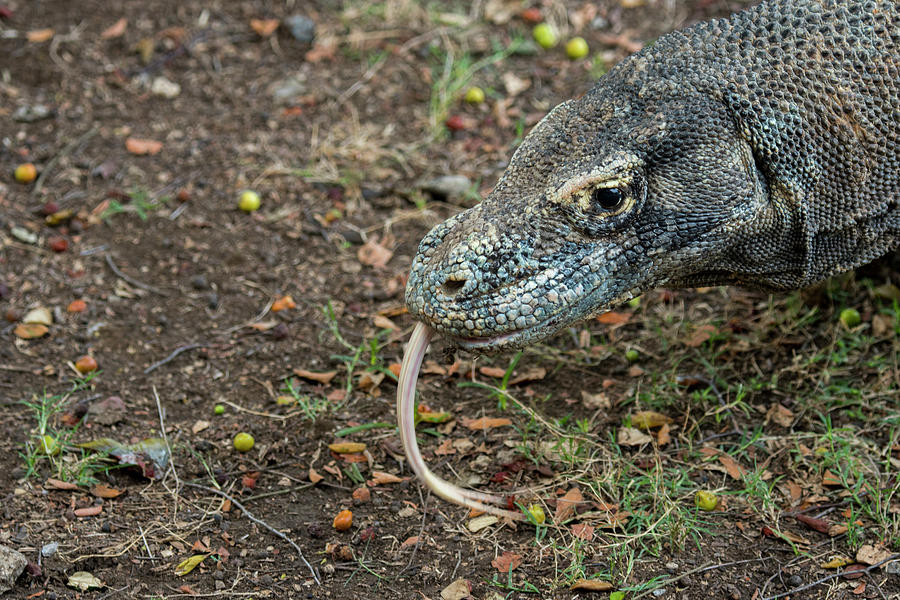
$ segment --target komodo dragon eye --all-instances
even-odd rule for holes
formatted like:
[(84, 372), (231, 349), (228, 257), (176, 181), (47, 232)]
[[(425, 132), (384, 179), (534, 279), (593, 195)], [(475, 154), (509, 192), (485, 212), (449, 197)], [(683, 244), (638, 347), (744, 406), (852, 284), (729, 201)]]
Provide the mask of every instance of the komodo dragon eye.
[(616, 187), (602, 187), (594, 189), (591, 193), (591, 202), (593, 206), (607, 212), (614, 213), (619, 211), (625, 202), (626, 197), (622, 190)]

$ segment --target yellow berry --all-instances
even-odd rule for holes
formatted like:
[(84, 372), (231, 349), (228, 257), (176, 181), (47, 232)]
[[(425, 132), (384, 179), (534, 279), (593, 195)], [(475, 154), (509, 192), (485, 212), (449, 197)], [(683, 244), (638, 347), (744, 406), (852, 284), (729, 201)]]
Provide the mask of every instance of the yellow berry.
[(473, 86), (468, 89), (465, 95), (465, 101), (472, 104), (479, 104), (485, 101), (485, 93), (481, 87)]
[(527, 510), (529, 514), (534, 522), (539, 525), (544, 523), (546, 519), (545, 513), (543, 509), (540, 505), (534, 504), (530, 504)]
[(546, 49), (554, 47), (557, 43), (557, 37), (553, 28), (547, 23), (542, 23), (535, 26), (532, 33), (535, 40), (540, 46)]
[(718, 498), (714, 493), (703, 490), (699, 490), (695, 493), (694, 502), (697, 507), (704, 511), (714, 511), (718, 504)]
[(238, 206), (242, 211), (250, 213), (260, 209), (261, 200), (259, 194), (251, 190), (246, 190), (241, 193)]
[(31, 163), (25, 163), (19, 165), (15, 168), (14, 175), (15, 180), (20, 183), (27, 184), (32, 182), (36, 179), (37, 173), (35, 165)]
[(255, 441), (252, 435), (244, 432), (236, 434), (233, 440), (233, 447), (240, 452), (247, 452), (253, 448)]
[(571, 59), (575, 60), (583, 58), (589, 54), (589, 48), (587, 42), (581, 37), (574, 37), (568, 41), (565, 48), (567, 56)]
[(59, 444), (53, 436), (49, 435), (43, 435), (40, 439), (40, 451), (47, 456), (54, 456), (60, 453), (61, 449)]

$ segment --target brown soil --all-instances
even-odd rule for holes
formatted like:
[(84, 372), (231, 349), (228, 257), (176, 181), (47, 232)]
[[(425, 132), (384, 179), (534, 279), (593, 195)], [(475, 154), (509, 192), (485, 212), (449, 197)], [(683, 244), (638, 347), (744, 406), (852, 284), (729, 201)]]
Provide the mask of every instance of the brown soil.
[[(562, 50), (510, 56), (473, 79), (489, 91), (489, 102), (479, 107), (450, 101), (450, 113), (462, 117), (464, 130), (435, 138), (429, 103), (445, 49), (479, 58), (530, 30), (518, 15), (497, 25), (478, 15), (467, 25), (468, 4), (452, 3), (426, 9), (416, 3), (213, 1), (88, 2), (13, 0), (0, 37), (0, 151), (0, 295), (13, 320), (40, 305), (56, 315), (48, 336), (22, 341), (6, 326), (0, 351), (0, 422), (8, 436), (0, 443), (1, 543), (19, 549), (34, 563), (9, 595), (16, 598), (174, 598), (186, 595), (267, 598), (433, 598), (458, 577), (470, 580), (476, 598), (523, 596), (489, 583), (498, 574), (490, 561), (507, 550), (525, 559), (512, 575), (514, 587), (536, 586), (540, 597), (569, 598), (579, 594), (556, 587), (565, 568), (529, 525), (468, 532), (465, 511), (424, 495), (399, 458), (399, 443), (393, 428), (373, 428), (337, 440), (335, 432), (354, 425), (394, 421), (391, 377), (368, 390), (360, 377), (368, 367), (398, 364), (412, 321), (402, 312), (405, 277), (420, 236), (471, 200), (434, 198), (419, 190), (418, 182), (442, 174), (466, 174), (482, 193), (490, 189), (521, 133), (552, 105), (589, 87), (592, 61), (567, 61)], [(761, 522), (732, 516), (711, 522), (697, 543), (639, 555), (629, 586), (663, 575), (684, 575), (663, 597), (751, 598), (758, 589), (773, 594), (823, 577), (814, 564), (793, 567), (791, 545), (759, 534)], [(76, 376), (70, 363), (86, 353), (96, 358), (101, 370), (87, 388), (73, 393), (66, 409), (118, 395), (128, 408), (123, 421), (108, 426), (89, 418), (73, 432), (55, 418), (50, 425), (78, 441), (112, 437), (126, 444), (160, 435), (159, 399), (176, 470), (153, 482), (130, 469), (96, 470), (93, 478), (126, 493), (114, 499), (97, 499), (86, 476), (79, 491), (54, 490), (46, 479), (61, 476), (81, 455), (69, 447), (63, 460), (42, 458), (31, 475), (23, 456), (36, 438), (36, 416), (20, 402), (69, 391)], [(598, 1), (599, 30), (584, 22), (580, 32), (609, 65), (622, 58), (632, 43), (648, 42), (669, 29), (740, 8), (743, 3), (714, 0), (623, 2)], [(549, 375), (528, 385), (527, 397), (555, 396), (543, 415), (589, 417), (580, 392), (601, 389), (604, 380), (629, 380), (627, 363), (584, 365), (569, 334), (555, 344), (564, 354), (526, 354), (519, 367), (547, 366)], [(485, 393), (457, 387), (459, 376), (430, 375), (421, 383), (425, 399), (457, 416), (505, 416)], [(283, 26), (265, 39), (251, 29), (250, 19), (281, 19), (301, 11), (318, 22), (316, 44), (299, 43)], [(220, 488), (298, 544), (323, 581), (316, 585), (294, 549), (209, 490), (178, 486), (180, 481)], [(428, 459), (449, 479), (480, 453), (434, 454), (443, 439), (422, 435)], [(709, 313), (748, 315), (747, 306), (766, 298), (735, 291), (736, 301), (717, 294), (701, 296)], [(509, 450), (510, 429), (475, 435), (457, 424), (456, 438), (485, 444), (481, 457)], [(328, 406), (310, 420), (300, 407), (275, 402), (292, 379), (301, 396)], [(558, 22), (569, 10), (571, 27), (587, 13), (579, 1), (532, 3)], [(399, 475), (405, 480), (372, 487), (369, 502), (350, 496), (375, 470)], [(326, 446), (346, 439), (368, 444), (362, 463), (349, 462)], [(105, 584), (99, 589), (79, 594), (65, 584), (75, 571), (89, 571)], [(629, 410), (617, 405), (590, 432), (602, 442)], [(22, 161), (37, 164), (41, 185), (20, 185), (9, 174)], [(245, 187), (260, 192), (263, 208), (251, 215), (236, 210), (237, 197)], [(41, 210), (49, 201), (77, 216), (59, 227), (46, 226)], [(207, 549), (214, 554), (188, 576), (174, 576), (177, 563)], [(17, 108), (49, 106), (50, 117), (27, 124), (11, 119)], [(161, 141), (159, 153), (139, 156), (126, 149), (127, 137)], [(598, 548), (585, 563), (587, 573), (620, 568)], [(368, 239), (368, 247), (393, 252), (385, 266), (374, 266), (358, 253)], [(529, 80), (529, 88), (507, 101), (502, 73)], [(234, 451), (230, 441), (239, 430), (253, 434), (257, 446), (245, 455)], [(298, 369), (338, 372), (328, 385), (291, 376)], [(181, 86), (174, 99), (154, 94), (149, 87), (160, 76)], [(346, 507), (354, 511), (353, 527), (344, 533), (331, 528), (333, 516)], [(276, 101), (272, 93), (293, 77), (298, 83), (286, 102)], [(790, 363), (790, 344), (775, 347), (768, 361)], [(124, 35), (104, 38), (101, 34), (121, 18), (128, 19)], [(271, 301), (290, 295), (297, 307), (272, 313)], [(24, 33), (53, 28), (49, 41), (27, 41)], [(841, 597), (857, 584), (840, 580), (829, 597)], [(362, 349), (348, 386), (346, 365), (358, 346)], [(66, 308), (75, 299), (85, 299), (87, 311), (68, 315)], [(18, 226), (38, 236), (35, 244), (10, 234)], [(56, 254), (49, 244), (58, 236), (68, 241), (68, 250)], [(623, 340), (641, 329), (636, 321), (614, 335)], [(58, 553), (40, 559), (42, 545), (58, 541)], [(879, 576), (880, 590), (889, 595), (900, 586)], [(826, 585), (790, 597), (822, 598)], [(76, 516), (76, 509), (101, 505), (97, 516)], [(718, 562), (738, 564), (687, 574), (693, 569)], [(662, 307), (673, 296), (658, 294), (646, 300)], [(146, 369), (180, 349), (182, 353), (146, 373)], [(325, 479), (309, 485), (310, 467)], [(384, 335), (384, 319), (400, 329)], [(246, 475), (256, 472), (255, 487), (246, 487)], [(369, 339), (381, 344), (372, 360)], [(505, 368), (509, 357), (486, 363)], [(679, 303), (699, 297), (685, 291)]]

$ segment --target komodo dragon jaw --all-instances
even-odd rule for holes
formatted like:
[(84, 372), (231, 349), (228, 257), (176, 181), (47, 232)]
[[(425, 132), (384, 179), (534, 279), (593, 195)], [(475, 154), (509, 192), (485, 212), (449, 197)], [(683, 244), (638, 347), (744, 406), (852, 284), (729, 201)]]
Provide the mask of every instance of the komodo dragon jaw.
[(896, 0), (768, 0), (741, 13), (663, 36), (653, 45), (621, 62), (581, 98), (560, 104), (525, 138), (494, 190), (483, 203), (437, 226), (423, 239), (413, 263), (405, 295), (410, 313), (458, 346), (484, 353), (524, 346), (652, 287), (735, 283), (763, 289), (795, 289), (870, 261), (900, 245), (900, 5)]

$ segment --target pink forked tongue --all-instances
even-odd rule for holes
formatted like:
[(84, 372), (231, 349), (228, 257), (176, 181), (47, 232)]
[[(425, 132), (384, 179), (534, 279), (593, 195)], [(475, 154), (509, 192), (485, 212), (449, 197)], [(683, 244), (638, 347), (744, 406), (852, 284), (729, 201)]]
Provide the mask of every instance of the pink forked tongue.
[(516, 520), (525, 520), (522, 513), (502, 509), (492, 505), (506, 505), (505, 499), (497, 496), (458, 487), (440, 478), (430, 471), (424, 461), (418, 448), (415, 430), (415, 393), (417, 377), (429, 342), (434, 331), (422, 323), (417, 323), (404, 356), (399, 377), (397, 401), (397, 415), (401, 439), (411, 468), (422, 482), (439, 497), (465, 507)]

